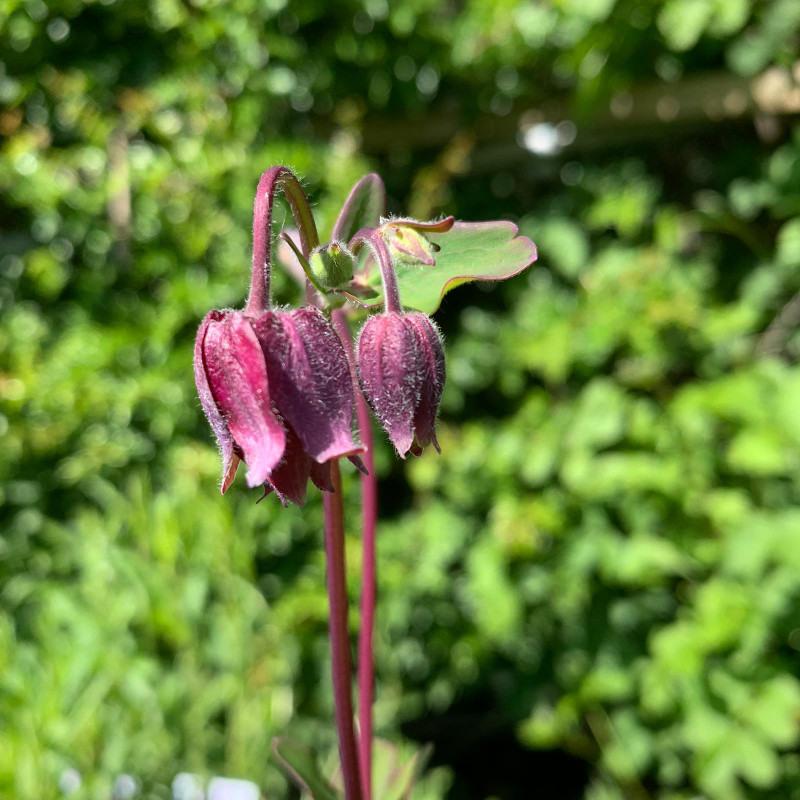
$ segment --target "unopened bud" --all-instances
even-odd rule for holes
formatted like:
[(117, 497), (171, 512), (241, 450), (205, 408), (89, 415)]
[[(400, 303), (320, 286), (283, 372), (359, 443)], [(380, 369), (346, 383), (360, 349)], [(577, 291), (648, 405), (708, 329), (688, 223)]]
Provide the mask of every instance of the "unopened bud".
[(354, 256), (347, 247), (339, 242), (334, 241), (313, 251), (310, 258), (310, 266), (315, 277), (325, 288), (330, 289), (340, 288), (352, 280), (356, 261)]
[(435, 266), (435, 261), (434, 253), (439, 249), (420, 232), (410, 227), (392, 225), (385, 228), (383, 234), (386, 243), (395, 262), (413, 265)]

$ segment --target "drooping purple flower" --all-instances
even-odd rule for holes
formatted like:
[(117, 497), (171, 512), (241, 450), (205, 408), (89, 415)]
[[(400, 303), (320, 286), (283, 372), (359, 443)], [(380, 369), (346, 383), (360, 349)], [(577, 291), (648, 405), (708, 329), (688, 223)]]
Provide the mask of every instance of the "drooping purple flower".
[(266, 366), (261, 346), (246, 315), (236, 311), (210, 311), (201, 325), (195, 344), (194, 368), (198, 392), (203, 409), (218, 439), (223, 459), (222, 493), (226, 491), (235, 476), (239, 458), (248, 464), (247, 483), (252, 487), (265, 483), (284, 455), (286, 431), (272, 409)]
[(352, 379), (346, 353), (339, 337), (319, 310), (309, 307), (288, 312), (267, 310), (255, 318), (241, 311), (211, 311), (202, 324), (195, 345), (195, 375), (202, 406), (219, 442), (223, 458), (222, 493), (232, 484), (240, 458), (248, 464), (248, 486), (263, 485), (266, 494), (274, 490), (284, 505), (287, 499), (304, 505), (308, 479), (323, 491), (332, 491), (329, 460), (347, 455), (358, 464), (357, 454), (364, 451), (354, 440), (351, 426), (354, 410)]
[(366, 399), (402, 458), (410, 451), (418, 456), (426, 444), (433, 443), (438, 450), (435, 435), (435, 420), (445, 381), (444, 354), (440, 336), (433, 323), (426, 315), (416, 312), (406, 314), (392, 311), (375, 315), (366, 322), (360, 334), (357, 346), (357, 360), (360, 383)]
[[(346, 456), (364, 471), (358, 454), (365, 451), (354, 439), (352, 428), (356, 388), (346, 350), (327, 318), (314, 306), (289, 311), (273, 310), (270, 300), (272, 210), (276, 194), (283, 191), (299, 227), (300, 250), (306, 260), (317, 242), (316, 228), (303, 191), (293, 172), (279, 165), (264, 172), (259, 181), (254, 202), (252, 270), (250, 291), (244, 311), (211, 311), (202, 323), (195, 343), (195, 377), (202, 406), (217, 437), (223, 457), (222, 493), (232, 484), (240, 460), (247, 462), (249, 486), (263, 485), (266, 494), (274, 490), (284, 504), (288, 499), (303, 505), (309, 478), (322, 491), (333, 491), (331, 460)], [(329, 244), (320, 257), (332, 262), (334, 283), (348, 276), (349, 250)]]
[(289, 311), (267, 311), (252, 322), (263, 351), (273, 400), (279, 413), (295, 430), (305, 450), (316, 463), (322, 464), (334, 458), (353, 455), (364, 451), (354, 440), (352, 430), (354, 401), (351, 375), (346, 353), (338, 335), (319, 309), (309, 306)]

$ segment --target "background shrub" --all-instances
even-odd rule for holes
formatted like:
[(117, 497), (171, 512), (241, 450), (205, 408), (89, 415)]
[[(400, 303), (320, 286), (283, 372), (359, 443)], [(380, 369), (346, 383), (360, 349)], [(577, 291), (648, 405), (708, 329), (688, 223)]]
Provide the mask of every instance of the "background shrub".
[[(492, 2), (264, 2), (7, 0), (0, 16), (0, 230), (0, 516), (0, 792), (20, 800), (58, 798), (65, 769), (77, 769), (84, 782), (74, 797), (108, 797), (118, 773), (134, 774), (145, 798), (164, 798), (178, 770), (256, 779), (271, 799), (289, 791), (267, 752), (271, 736), (287, 732), (325, 749), (333, 743), (319, 503), (284, 511), (237, 486), (223, 501), (217, 493), (218, 459), (196, 400), (189, 361), (196, 327), (208, 308), (241, 304), (246, 290), (252, 193), (261, 170), (280, 161), (303, 175), (324, 230), (352, 182), (374, 168), (387, 178), (391, 209), (429, 218), (446, 211), (464, 219), (512, 218), (541, 245), (538, 266), (505, 285), (462, 288), (447, 297), (438, 317), (448, 340), (448, 380), (441, 423), (442, 454), (399, 464), (379, 435), (381, 492), (378, 731), (436, 744), (435, 762), (450, 767), (450, 798), (584, 797), (589, 800), (799, 798), (800, 640), (800, 372), (797, 368), (800, 274), (800, 138), (788, 75), (796, 57), (800, 10), (795, 2), (576, 0), (555, 4)], [(353, 592), (358, 589), (357, 519), (351, 514), (349, 553)], [(281, 276), (275, 290), (283, 302), (298, 292)]]

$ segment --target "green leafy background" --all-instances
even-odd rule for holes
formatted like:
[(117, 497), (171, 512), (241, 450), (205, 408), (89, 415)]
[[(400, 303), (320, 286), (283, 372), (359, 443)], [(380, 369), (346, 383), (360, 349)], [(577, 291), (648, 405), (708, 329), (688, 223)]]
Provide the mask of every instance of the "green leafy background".
[[(381, 435), (377, 455), (382, 496), (376, 726), (383, 737), (435, 744), (427, 798), (758, 799), (800, 797), (800, 384), (797, 292), (800, 288), (800, 129), (792, 117), (753, 107), (750, 79), (796, 60), (800, 6), (791, 0), (643, 0), (322, 2), (178, 0), (4, 0), (0, 22), (0, 796), (22, 800), (57, 799), (65, 769), (82, 775), (75, 798), (108, 798), (120, 772), (135, 776), (142, 798), (167, 798), (180, 770), (253, 778), (269, 799), (293, 796), (270, 753), (270, 739), (284, 733), (328, 753), (334, 751), (319, 502), (286, 510), (237, 484), (224, 499), (218, 495), (219, 460), (196, 398), (190, 366), (195, 328), (208, 309), (242, 304), (246, 290), (253, 192), (261, 169), (284, 162), (302, 175), (324, 230), (355, 179), (375, 168), (386, 176), (391, 213), (515, 221), (540, 247), (538, 266), (506, 283), (463, 286), (447, 296), (437, 317), (448, 344), (448, 378), (440, 424), (442, 452), (400, 464)], [(354, 595), (359, 565), (357, 479), (347, 466), (348, 557)], [(543, 132), (559, 140), (549, 156), (520, 147), (519, 124), (569, 122)], [(299, 299), (290, 278), (275, 276), (279, 302)]]

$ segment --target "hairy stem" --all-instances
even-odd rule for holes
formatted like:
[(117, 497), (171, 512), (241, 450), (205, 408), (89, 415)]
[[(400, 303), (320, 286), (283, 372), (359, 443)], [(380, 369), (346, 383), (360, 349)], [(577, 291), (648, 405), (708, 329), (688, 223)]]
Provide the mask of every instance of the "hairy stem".
[(289, 204), (299, 231), (303, 254), (307, 258), (318, 243), (318, 236), (315, 223), (305, 194), (294, 174), (287, 167), (275, 166), (263, 173), (259, 181), (254, 204), (252, 277), (250, 291), (245, 309), (248, 313), (257, 315), (269, 308), (270, 296), (271, 251), (271, 227), (274, 201), (277, 191), (282, 191)]
[(374, 632), (377, 592), (376, 532), (378, 507), (378, 497), (370, 413), (366, 401), (358, 387), (353, 346), (345, 315), (341, 308), (332, 312), (332, 321), (347, 351), (353, 377), (359, 431), (365, 451), (363, 458), (368, 474), (361, 474), (362, 523), (362, 591), (360, 604), (361, 618), (358, 647), (358, 685), (359, 759), (362, 786), (365, 800), (371, 800), (373, 703), (374, 695)]
[(378, 262), (381, 273), (384, 295), (384, 309), (388, 312), (403, 312), (396, 275), (391, 257), (384, 241), (379, 232), (368, 228), (364, 228), (357, 232), (352, 238), (349, 246), (355, 255), (365, 245), (369, 247)]
[(347, 617), (348, 608), (345, 575), (344, 523), (341, 477), (337, 459), (331, 463), (331, 477), (334, 491), (322, 493), (325, 516), (325, 536), (330, 617), (329, 624), (332, 659), (332, 671), (335, 714), (346, 800), (362, 800), (362, 794), (353, 721), (353, 711), (351, 693), (351, 663)]

